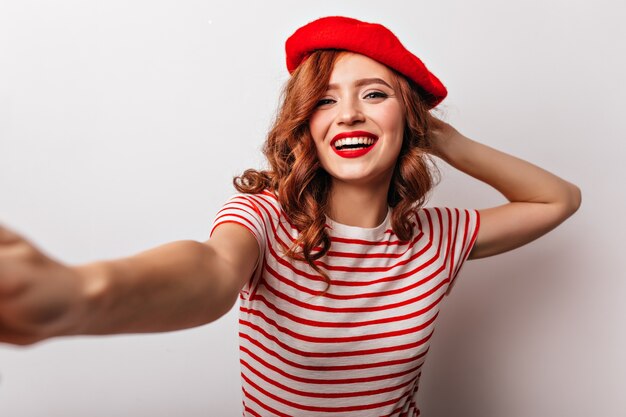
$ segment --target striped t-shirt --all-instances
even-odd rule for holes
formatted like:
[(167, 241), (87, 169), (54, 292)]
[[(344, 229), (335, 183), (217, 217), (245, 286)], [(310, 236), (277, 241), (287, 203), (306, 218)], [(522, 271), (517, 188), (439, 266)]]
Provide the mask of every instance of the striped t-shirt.
[(414, 227), (413, 238), (407, 242), (399, 241), (391, 228), (391, 208), (382, 224), (374, 228), (361, 228), (340, 224), (327, 217), (327, 226), (331, 242), (330, 251), (316, 263), (331, 277), (331, 285), (324, 295), (317, 295), (326, 289), (326, 281), (307, 264), (286, 257), (282, 248), (291, 244), (299, 234), (288, 220), (275, 195), (267, 191), (260, 194), (239, 194), (232, 197), (217, 214), (212, 229), (225, 222), (235, 222), (247, 228), (258, 239), (261, 255), (256, 271), (240, 293), (239, 334), (244, 416), (322, 416), (326, 417), (403, 416), (419, 416), (416, 397), (421, 372), (442, 299), (467, 257), (475, 241), (479, 225), (478, 211), (446, 208), (415, 208), (410, 220)]

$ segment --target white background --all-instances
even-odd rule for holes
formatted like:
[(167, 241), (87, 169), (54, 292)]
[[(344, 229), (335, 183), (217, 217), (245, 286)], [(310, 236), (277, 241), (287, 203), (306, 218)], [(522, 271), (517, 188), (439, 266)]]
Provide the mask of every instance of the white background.
[[(277, 105), (279, 89), (286, 79), (283, 42), (298, 26), (324, 15), (343, 15), (384, 23), (442, 79), (451, 93), (441, 106), (449, 121), (470, 137), (533, 162), (581, 186), (584, 204), (576, 215), (544, 238), (514, 252), (467, 264), (450, 297), (444, 303), (419, 392), (424, 417), (625, 416), (626, 412), (626, 325), (626, 285), (623, 272), (625, 148), (626, 9), (621, 1), (535, 0), (521, 2), (440, 0), (383, 2), (342, 1), (293, 2), (123, 1), (0, 1), (0, 222), (19, 231), (56, 259), (71, 264), (127, 256), (170, 241), (184, 239), (206, 240), (213, 215), (232, 192), (231, 178), (249, 167), (264, 167), (260, 149)], [(0, 345), (0, 417), (231, 416), (241, 415), (236, 315), (235, 309), (216, 323), (190, 330), (163, 334), (57, 339), (27, 348)], [(429, 204), (479, 208), (502, 203), (498, 193), (442, 164), (443, 179)]]

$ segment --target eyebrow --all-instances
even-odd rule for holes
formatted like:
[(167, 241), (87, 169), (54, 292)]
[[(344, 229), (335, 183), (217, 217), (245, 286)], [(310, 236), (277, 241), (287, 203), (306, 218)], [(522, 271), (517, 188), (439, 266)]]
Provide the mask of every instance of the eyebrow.
[[(366, 78), (362, 79), (359, 79), (353, 84), (357, 87), (361, 87), (366, 85), (375, 84), (381, 84), (386, 86), (391, 89), (393, 89), (387, 82), (380, 78)], [(337, 84), (329, 84), (328, 86), (328, 90), (338, 89), (339, 88)]]

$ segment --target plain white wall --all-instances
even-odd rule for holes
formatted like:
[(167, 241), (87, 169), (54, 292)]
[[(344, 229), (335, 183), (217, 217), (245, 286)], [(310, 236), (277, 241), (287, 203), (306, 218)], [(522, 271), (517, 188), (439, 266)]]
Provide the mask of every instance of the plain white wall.
[[(231, 177), (247, 168), (264, 166), (260, 148), (277, 104), (279, 88), (288, 76), (284, 66), (283, 41), (299, 26), (320, 16), (338, 14), (384, 23), (442, 79), (451, 93), (441, 106), (448, 120), (470, 137), (529, 160), (581, 186), (584, 204), (577, 214), (552, 233), (517, 251), (467, 264), (451, 296), (445, 301), (422, 380), (420, 399), (424, 417), (625, 416), (626, 286), (623, 275), (625, 144), (625, 6), (618, 1), (538, 0), (519, 2), (448, 0), (379, 2), (350, 1), (286, 2), (126, 1), (88, 2), (82, 1), (0, 0), (0, 222), (21, 232), (51, 256), (70, 264), (126, 256), (176, 239), (206, 240), (213, 215), (232, 192)], [(209, 416), (241, 415), (236, 314), (235, 309), (216, 323), (190, 330), (164, 334), (56, 339), (25, 349), (0, 344), (0, 417)], [(429, 204), (479, 208), (501, 203), (504, 199), (488, 187), (442, 165), (444, 178)]]

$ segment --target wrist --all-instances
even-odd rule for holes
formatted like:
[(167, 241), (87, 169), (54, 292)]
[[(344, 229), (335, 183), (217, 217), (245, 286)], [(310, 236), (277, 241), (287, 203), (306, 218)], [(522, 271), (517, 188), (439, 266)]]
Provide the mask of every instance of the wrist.
[(77, 313), (77, 317), (72, 326), (68, 331), (68, 335), (91, 334), (98, 334), (96, 323), (99, 313), (104, 310), (107, 298), (111, 285), (111, 265), (106, 262), (94, 262), (73, 267), (79, 279), (79, 300), (76, 307)]
[(451, 128), (452, 129), (444, 133), (443, 132), (436, 134), (433, 143), (433, 147), (434, 155), (448, 163), (457, 159), (464, 154), (463, 147), (470, 140), (455, 129)]

